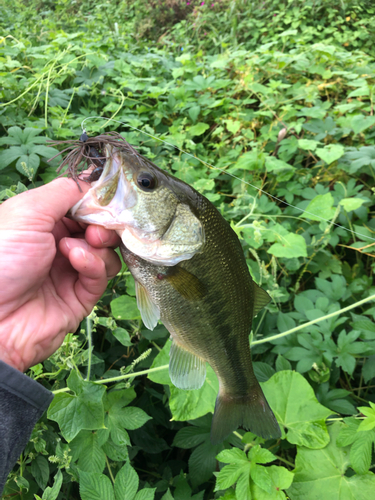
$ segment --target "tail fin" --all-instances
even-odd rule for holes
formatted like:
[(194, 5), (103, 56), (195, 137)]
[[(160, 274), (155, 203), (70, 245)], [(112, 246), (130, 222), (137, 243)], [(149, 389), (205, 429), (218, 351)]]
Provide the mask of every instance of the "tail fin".
[(240, 426), (265, 439), (281, 437), (281, 432), (277, 421), (259, 385), (252, 388), (252, 392), (245, 396), (232, 396), (222, 395), (219, 391), (216, 402), (211, 429), (211, 440), (212, 444), (217, 444), (221, 442)]

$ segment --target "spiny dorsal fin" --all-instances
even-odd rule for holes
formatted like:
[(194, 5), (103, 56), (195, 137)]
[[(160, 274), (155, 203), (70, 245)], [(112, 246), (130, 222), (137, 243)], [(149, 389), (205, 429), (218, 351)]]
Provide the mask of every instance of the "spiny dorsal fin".
[(206, 374), (206, 370), (205, 361), (185, 349), (173, 340), (170, 351), (169, 374), (172, 382), (178, 389), (191, 390), (201, 388), (205, 380)]
[(142, 286), (139, 282), (135, 280), (135, 288), (137, 301), (137, 305), (140, 311), (143, 322), (148, 329), (153, 330), (157, 323), (160, 318), (160, 310), (158, 306), (153, 302), (146, 288)]
[(166, 279), (175, 289), (179, 294), (188, 300), (197, 300), (201, 298), (205, 295), (205, 287), (201, 281), (195, 276), (183, 268), (178, 266), (175, 266), (168, 275)]
[(260, 287), (254, 282), (253, 281), (254, 289), (253, 287), (254, 293), (254, 301), (253, 312), (253, 316), (256, 316), (260, 310), (268, 304), (271, 300), (271, 298), (265, 290)]

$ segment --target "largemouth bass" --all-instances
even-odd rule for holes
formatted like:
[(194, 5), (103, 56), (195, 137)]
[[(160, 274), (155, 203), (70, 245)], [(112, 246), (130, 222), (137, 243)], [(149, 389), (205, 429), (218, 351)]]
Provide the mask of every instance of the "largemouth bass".
[(212, 422), (211, 439), (213, 444), (219, 443), (240, 426), (264, 438), (279, 438), (281, 434), (277, 421), (265, 398), (252, 367), (249, 338), (253, 318), (270, 299), (267, 293), (254, 283), (249, 273), (241, 245), (235, 233), (213, 205), (208, 200), (189, 185), (165, 172), (139, 154), (131, 147), (119, 147), (106, 145), (106, 160), (99, 179), (92, 183), (89, 192), (71, 209), (71, 217), (80, 222), (98, 224), (117, 231), (122, 240), (121, 253), (135, 280), (137, 301), (146, 328), (153, 329), (160, 318), (173, 338), (170, 354), (169, 373), (173, 384), (180, 389), (199, 389), (204, 383), (208, 361), (219, 379), (219, 390)]

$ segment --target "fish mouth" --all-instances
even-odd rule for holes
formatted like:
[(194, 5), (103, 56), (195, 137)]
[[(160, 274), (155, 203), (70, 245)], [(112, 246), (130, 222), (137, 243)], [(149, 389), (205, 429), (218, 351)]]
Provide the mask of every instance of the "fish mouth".
[(84, 197), (71, 208), (67, 215), (74, 220), (88, 224), (94, 224), (103, 226), (109, 229), (119, 230), (123, 230), (125, 224), (129, 223), (129, 210), (137, 204), (137, 191), (134, 189), (133, 174), (129, 167), (128, 162), (124, 162), (121, 153), (111, 146), (106, 146), (106, 161), (102, 172), (98, 180), (91, 183), (91, 187)]

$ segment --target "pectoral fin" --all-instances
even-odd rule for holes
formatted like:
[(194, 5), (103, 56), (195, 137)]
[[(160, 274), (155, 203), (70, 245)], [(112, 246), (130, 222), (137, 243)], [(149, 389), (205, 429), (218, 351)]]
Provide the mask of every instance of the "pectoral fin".
[(195, 276), (181, 267), (175, 266), (169, 273), (166, 279), (180, 295), (189, 300), (197, 300), (201, 298), (205, 295), (205, 287), (201, 281)]
[(140, 311), (143, 322), (148, 329), (153, 330), (157, 323), (160, 318), (160, 309), (152, 300), (149, 293), (139, 282), (135, 280), (135, 288), (137, 301), (137, 305)]
[(268, 294), (265, 290), (260, 287), (254, 282), (253, 284), (254, 286), (253, 291), (254, 289), (254, 299), (253, 314), (254, 316), (258, 314), (261, 309), (268, 304), (271, 300), (270, 296)]
[(206, 374), (206, 370), (205, 361), (185, 349), (173, 341), (170, 352), (169, 373), (172, 382), (178, 389), (191, 390), (201, 388), (205, 380)]

